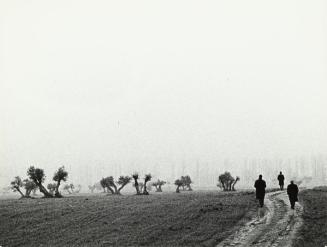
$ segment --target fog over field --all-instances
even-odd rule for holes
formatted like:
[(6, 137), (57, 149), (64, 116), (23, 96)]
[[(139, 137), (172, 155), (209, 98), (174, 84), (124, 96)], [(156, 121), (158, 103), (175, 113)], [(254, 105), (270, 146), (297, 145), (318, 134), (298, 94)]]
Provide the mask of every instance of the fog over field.
[(295, 0), (257, 1), (228, 0), (216, 1), (171, 0), (155, 1), (84, 1), (12, 1), (0, 1), (0, 187), (7, 186), (15, 175), (26, 177), (26, 170), (31, 165), (43, 168), (49, 181), (58, 167), (64, 165), (69, 173), (69, 181), (87, 186), (106, 176), (129, 175), (133, 172), (146, 173), (171, 181), (182, 175), (190, 174), (195, 184), (202, 186), (215, 186), (218, 175), (226, 170), (241, 177), (240, 186), (252, 185), (252, 176), (263, 172), (264, 178), (275, 178), (281, 169), (287, 177), (319, 176), (322, 182), (327, 173), (327, 20), (326, 16), (327, 2), (322, 0), (312, 1)]

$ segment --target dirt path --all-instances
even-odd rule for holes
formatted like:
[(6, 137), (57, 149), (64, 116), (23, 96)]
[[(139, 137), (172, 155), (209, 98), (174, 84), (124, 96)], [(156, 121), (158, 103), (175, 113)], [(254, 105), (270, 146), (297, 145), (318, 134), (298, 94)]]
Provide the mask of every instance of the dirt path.
[(217, 247), (234, 246), (256, 246), (265, 247), (263, 246), (275, 247), (279, 246), (284, 247), (290, 247), (297, 231), (302, 224), (302, 215), (303, 209), (301, 205), (297, 203), (295, 210), (291, 210), (288, 198), (286, 192), (275, 192), (266, 194), (265, 205), (266, 207), (258, 209), (258, 215), (238, 231), (217, 245)]

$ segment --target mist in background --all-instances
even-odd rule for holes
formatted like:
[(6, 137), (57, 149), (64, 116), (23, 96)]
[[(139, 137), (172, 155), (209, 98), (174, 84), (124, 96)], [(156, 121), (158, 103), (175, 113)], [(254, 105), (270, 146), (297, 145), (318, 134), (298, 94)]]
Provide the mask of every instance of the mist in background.
[(288, 179), (292, 176), (326, 176), (327, 151), (327, 2), (322, 0), (314, 1), (285, 0), (269, 1), (169, 1), (17, 1), (9, 0), (0, 2), (0, 186), (8, 185), (14, 176), (26, 177), (26, 170), (31, 165), (43, 168), (49, 181), (58, 167), (64, 165), (69, 173), (69, 181), (86, 185), (96, 182), (104, 176), (130, 175), (134, 170), (172, 181), (181, 175), (190, 174), (197, 185), (215, 185), (218, 175), (226, 170), (241, 177), (240, 184), (249, 185), (260, 172), (266, 177), (275, 178), (281, 168)]

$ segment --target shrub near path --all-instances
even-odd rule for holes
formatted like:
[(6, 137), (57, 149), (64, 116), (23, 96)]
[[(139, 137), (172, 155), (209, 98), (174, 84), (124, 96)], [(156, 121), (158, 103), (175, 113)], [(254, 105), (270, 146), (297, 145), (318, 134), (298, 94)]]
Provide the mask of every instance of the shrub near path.
[(141, 246), (213, 246), (229, 235), (242, 224), (248, 221), (257, 208), (253, 193), (243, 192), (189, 192), (180, 194), (172, 193), (160, 193), (149, 196), (137, 196), (133, 195), (123, 196), (80, 196), (52, 199), (16, 200), (0, 200), (0, 246), (37, 246), (41, 245), (48, 246)]

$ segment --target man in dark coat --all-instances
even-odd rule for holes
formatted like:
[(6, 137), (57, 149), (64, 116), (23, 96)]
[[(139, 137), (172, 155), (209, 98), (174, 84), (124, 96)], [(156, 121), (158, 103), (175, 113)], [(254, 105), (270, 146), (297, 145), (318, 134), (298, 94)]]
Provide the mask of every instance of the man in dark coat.
[(298, 186), (295, 184), (294, 183), (293, 179), (289, 185), (288, 184), (287, 190), (287, 194), (288, 194), (291, 206), (291, 209), (294, 209), (295, 203), (297, 200), (298, 202)]
[(285, 179), (283, 174), (282, 173), (281, 171), (280, 174), (279, 173), (277, 180), (278, 178), (280, 189), (281, 190), (283, 190), (284, 186), (284, 181)]
[(259, 179), (255, 181), (254, 187), (256, 188), (256, 197), (259, 201), (260, 207), (263, 207), (264, 203), (265, 191), (266, 186), (266, 182), (262, 179), (262, 175), (259, 175)]

